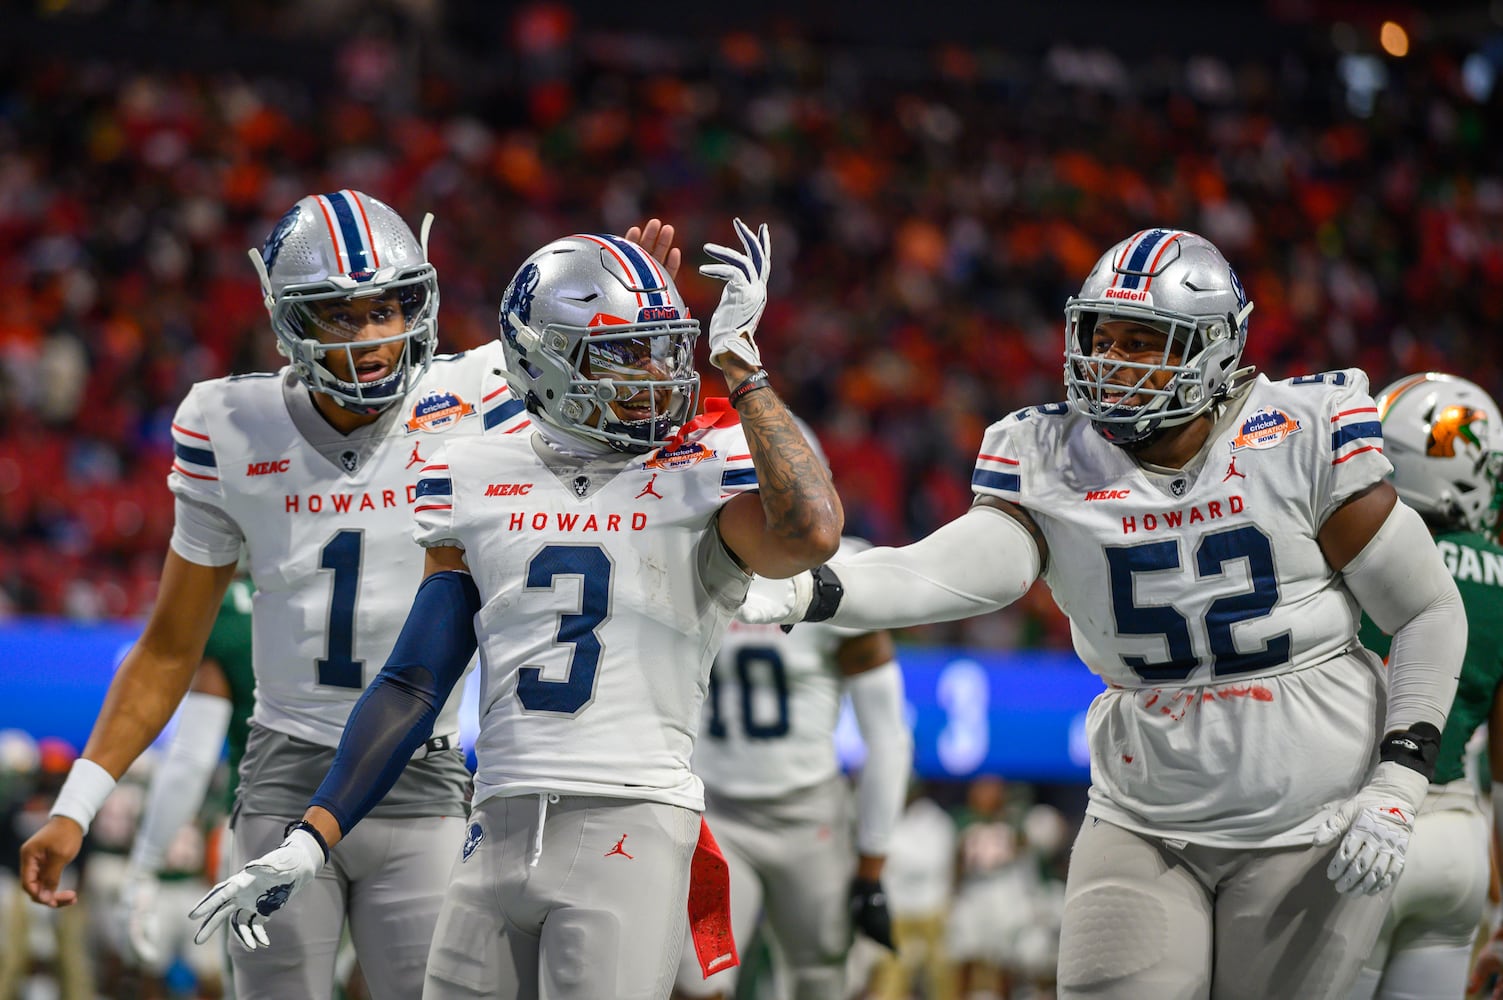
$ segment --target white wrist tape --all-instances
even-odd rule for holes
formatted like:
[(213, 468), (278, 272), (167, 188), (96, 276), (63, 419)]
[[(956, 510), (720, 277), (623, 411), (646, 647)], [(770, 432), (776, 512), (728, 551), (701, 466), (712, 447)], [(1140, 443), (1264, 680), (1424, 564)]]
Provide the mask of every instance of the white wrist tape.
[(857, 846), (862, 855), (885, 856), (892, 834), (903, 812), (912, 760), (912, 737), (904, 712), (905, 699), (901, 671), (896, 661), (890, 660), (883, 664), (846, 678), (845, 683), (867, 753), (857, 786)]
[(51, 817), (63, 816), (75, 820), (86, 834), (94, 816), (115, 787), (116, 781), (103, 767), (86, 758), (81, 757), (75, 760), (50, 812)]

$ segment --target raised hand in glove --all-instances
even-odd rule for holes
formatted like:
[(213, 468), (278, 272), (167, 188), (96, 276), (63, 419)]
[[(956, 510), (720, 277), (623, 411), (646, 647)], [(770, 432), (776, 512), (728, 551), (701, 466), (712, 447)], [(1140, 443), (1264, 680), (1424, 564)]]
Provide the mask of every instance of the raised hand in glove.
[(329, 857), (320, 839), (301, 826), (293, 829), (278, 848), (246, 864), (241, 871), (214, 886), (189, 913), (190, 918), (204, 920), (194, 939), (196, 943), (204, 944), (219, 926), (228, 920), (231, 931), (247, 950), (270, 946), (264, 922), (283, 907), (298, 890), (312, 881)]
[(1316, 832), (1314, 842), (1319, 847), (1343, 837), (1326, 871), (1338, 892), (1376, 894), (1390, 887), (1401, 874), (1416, 814), (1428, 790), (1429, 781), (1423, 774), (1398, 762), (1384, 761), (1378, 765), (1370, 782), (1337, 808)]
[(891, 919), (887, 903), (887, 898), (879, 880), (858, 877), (851, 882), (849, 894), (849, 905), (853, 927), (887, 949), (896, 951), (892, 933)]
[(738, 217), (733, 222), (745, 254), (712, 242), (705, 244), (704, 251), (718, 262), (700, 266), (700, 274), (726, 282), (720, 302), (709, 320), (708, 333), (711, 364), (723, 369), (723, 355), (729, 352), (754, 371), (761, 368), (760, 355), (754, 339), (755, 331), (767, 301), (767, 278), (770, 271), (770, 237), (765, 222), (755, 235)]

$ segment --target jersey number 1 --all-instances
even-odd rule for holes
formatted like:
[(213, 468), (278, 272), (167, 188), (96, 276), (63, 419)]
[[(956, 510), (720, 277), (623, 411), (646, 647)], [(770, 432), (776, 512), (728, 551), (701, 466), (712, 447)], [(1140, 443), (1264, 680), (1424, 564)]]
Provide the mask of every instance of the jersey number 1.
[(317, 684), (358, 690), (364, 688), (364, 662), (354, 658), (354, 615), (358, 596), (364, 532), (353, 530), (338, 531), (326, 544), (320, 552), (320, 569), (333, 572), (333, 579), (326, 631), (326, 655), (316, 660)]

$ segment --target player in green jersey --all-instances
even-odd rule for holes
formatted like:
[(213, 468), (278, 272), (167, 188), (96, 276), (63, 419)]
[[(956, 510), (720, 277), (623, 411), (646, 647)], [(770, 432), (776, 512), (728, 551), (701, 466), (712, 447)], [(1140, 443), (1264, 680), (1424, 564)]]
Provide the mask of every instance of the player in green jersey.
[[(236, 578), (229, 586), (205, 648), (203, 660), (180, 707), (176, 731), (153, 777), (121, 889), (116, 919), (127, 952), (142, 967), (161, 975), (177, 952), (197, 953), (199, 949), (187, 949), (195, 927), (183, 914), (202, 891), (196, 882), (182, 886), (189, 896), (186, 905), (174, 893), (175, 883), (161, 880), (170, 844), (185, 824), (192, 822), (202, 808), (207, 790), (227, 744), (229, 761), (228, 789), (222, 807), (213, 811), (231, 813), (239, 778), (238, 768), (248, 735), (248, 721), (254, 705), (251, 620), (253, 585), (246, 578)], [(229, 854), (228, 831), (222, 828), (218, 855), (225, 859)]]
[[(1387, 457), (1394, 467), (1393, 482), (1401, 498), (1425, 518), (1466, 606), (1469, 638), (1457, 692), (1442, 733), (1435, 776), (1419, 816), (1405, 866), (1380, 936), (1353, 991), (1353, 998), (1461, 997), (1473, 941), (1484, 908), (1489, 878), (1488, 824), (1474, 784), (1463, 774), (1464, 747), (1479, 727), (1489, 723), (1489, 755), (1494, 774), (1503, 774), (1503, 709), (1496, 696), (1503, 677), (1503, 551), (1488, 533), (1496, 516), (1497, 489), (1503, 466), (1503, 414), (1488, 393), (1467, 380), (1434, 372), (1403, 377), (1376, 397)], [(1369, 648), (1387, 657), (1391, 640), (1364, 616), (1360, 640)], [(1495, 975), (1503, 958), (1503, 938), (1498, 938), (1496, 954), (1483, 958)], [(1494, 787), (1494, 824), (1503, 797)]]

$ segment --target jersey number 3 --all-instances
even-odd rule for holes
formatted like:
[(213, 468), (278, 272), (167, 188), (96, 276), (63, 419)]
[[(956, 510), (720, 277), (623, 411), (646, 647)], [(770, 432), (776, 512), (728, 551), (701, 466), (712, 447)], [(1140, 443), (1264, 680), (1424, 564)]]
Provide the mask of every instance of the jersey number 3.
[(578, 577), (580, 601), (575, 612), (558, 612), (554, 643), (571, 647), (567, 676), (559, 680), (544, 679), (542, 667), (528, 666), (520, 667), (517, 685), (518, 698), (526, 711), (576, 715), (593, 701), (603, 646), (597, 631), (609, 616), (613, 565), (609, 555), (600, 546), (546, 545), (528, 561), (525, 586), (528, 591), (555, 590), (557, 577)]
[[(1205, 639), (1200, 648), (1210, 648), (1213, 674), (1217, 678), (1271, 668), (1289, 661), (1291, 635), (1287, 632), (1268, 638), (1260, 650), (1239, 653), (1233, 638), (1233, 625), (1268, 615), (1280, 598), (1269, 537), (1252, 525), (1207, 534), (1195, 550), (1195, 572), (1197, 585), (1224, 574), (1228, 564), (1245, 559), (1251, 589), (1217, 598), (1207, 608), (1202, 623)], [(1125, 655), (1122, 661), (1145, 681), (1178, 681), (1186, 679), (1200, 664), (1191, 635), (1191, 622), (1172, 605), (1138, 605), (1133, 590), (1136, 575), (1182, 570), (1178, 541), (1167, 540), (1136, 545), (1106, 548), (1112, 608), (1118, 635), (1161, 635), (1167, 642), (1169, 660), (1150, 663), (1146, 657)]]

